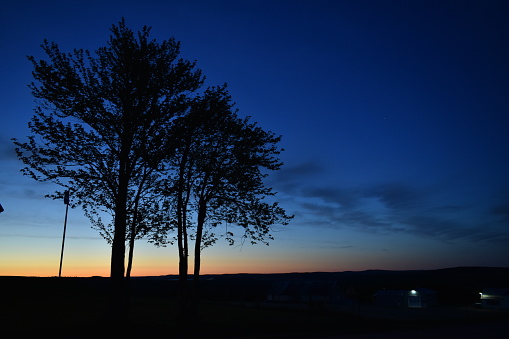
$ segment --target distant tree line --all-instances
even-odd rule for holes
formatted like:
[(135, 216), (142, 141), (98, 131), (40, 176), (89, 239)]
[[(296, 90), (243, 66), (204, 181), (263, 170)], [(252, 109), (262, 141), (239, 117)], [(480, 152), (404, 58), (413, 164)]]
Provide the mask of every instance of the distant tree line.
[(177, 243), (179, 256), (179, 311), (184, 317), (189, 307), (190, 298), (187, 292), (188, 259), (190, 254), (190, 241), (194, 241), (194, 296), (198, 295), (202, 250), (224, 238), (231, 246), (236, 240), (267, 243), (272, 239), (271, 226), (276, 224), (287, 225), (291, 218), (273, 199), (275, 192), (264, 184), (264, 179), (270, 171), (280, 170), (282, 164), (278, 156), (282, 150), (278, 145), (281, 137), (263, 129), (249, 119), (239, 117), (225, 85), (203, 88), (205, 78), (194, 62), (179, 58), (180, 44), (173, 38), (160, 42), (150, 38), (150, 28), (145, 26), (141, 31), (134, 32), (122, 21), (112, 26), (109, 41), (93, 53), (87, 50), (76, 49), (69, 53), (62, 52), (57, 44), (45, 40), (42, 47), (48, 58), (41, 60), (29, 57), (33, 65), (34, 82), (29, 85), (37, 102), (29, 127), (31, 134), (25, 142), (13, 138), (19, 159), (26, 165), (21, 172), (38, 181), (49, 181), (57, 184), (62, 188), (47, 196), (61, 200), (68, 189), (72, 196), (71, 207), (81, 206), (95, 229), (112, 245), (111, 272), (114, 312), (119, 321), (126, 316), (126, 280), (131, 274), (135, 241), (144, 238), (158, 246)]

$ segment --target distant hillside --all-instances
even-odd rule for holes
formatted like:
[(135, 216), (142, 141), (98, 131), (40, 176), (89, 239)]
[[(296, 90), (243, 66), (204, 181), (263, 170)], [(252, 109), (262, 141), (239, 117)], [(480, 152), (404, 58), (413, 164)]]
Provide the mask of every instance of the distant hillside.
[[(263, 298), (268, 287), (275, 281), (288, 280), (335, 280), (346, 290), (355, 291), (355, 298), (362, 302), (370, 302), (373, 294), (380, 289), (401, 289), (428, 288), (437, 291), (439, 300), (443, 304), (471, 304), (478, 301), (480, 291), (487, 287), (509, 287), (509, 268), (491, 267), (458, 267), (434, 270), (419, 270), (399, 271), (377, 270), (337, 272), (294, 273), (278, 274), (243, 274), (205, 275), (201, 277), (204, 293), (211, 295), (220, 295), (224, 298), (235, 298), (241, 295), (253, 299)], [(176, 280), (178, 276), (163, 276), (159, 277), (151, 277), (135, 278), (141, 280)]]
[[(490, 287), (509, 287), (509, 268), (493, 267), (457, 267), (455, 268), (449, 268), (433, 270), (410, 270), (402, 271), (380, 270), (329, 272), (293, 273), (271, 274), (240, 274), (206, 275), (201, 276), (201, 280), (218, 280), (222, 281), (235, 280), (239, 281), (286, 280), (338, 280), (340, 284), (347, 285), (351, 284), (358, 285), (370, 285), (375, 284), (381, 288), (409, 288), (427, 285), (469, 285), (477, 288)], [(168, 276), (150, 277), (138, 277), (135, 279), (158, 279), (165, 280), (178, 279), (177, 275), (166, 275)]]
[[(434, 270), (394, 271), (375, 270), (361, 271), (272, 274), (241, 274), (205, 275), (201, 277), (202, 292), (204, 299), (232, 301), (237, 300), (249, 300), (258, 301), (263, 300), (269, 287), (276, 281), (297, 280), (307, 280), (311, 281), (334, 280), (346, 291), (355, 293), (353, 298), (360, 302), (370, 302), (373, 294), (380, 289), (401, 289), (428, 288), (437, 291), (439, 304), (469, 305), (478, 301), (480, 291), (487, 287), (509, 287), (509, 268), (485, 267), (459, 267)], [(11, 295), (21, 294), (35, 296), (45, 294), (73, 294), (77, 293), (108, 294), (109, 278), (94, 277), (90, 278), (70, 278), (0, 277), (0, 287)], [(158, 297), (176, 297), (178, 291), (177, 276), (173, 275), (152, 277), (135, 277), (131, 279), (131, 294), (135, 296)]]

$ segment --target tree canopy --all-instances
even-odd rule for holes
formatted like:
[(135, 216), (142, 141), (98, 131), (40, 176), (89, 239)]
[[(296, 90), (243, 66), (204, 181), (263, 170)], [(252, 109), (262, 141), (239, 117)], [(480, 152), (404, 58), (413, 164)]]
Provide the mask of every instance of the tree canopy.
[[(34, 83), (29, 84), (37, 103), (29, 127), (31, 134), (25, 142), (14, 139), (18, 156), (26, 165), (22, 171), (37, 181), (52, 181), (62, 187), (48, 196), (57, 199), (63, 197), (64, 191), (70, 190), (73, 196), (73, 207), (81, 206), (93, 225), (112, 246), (111, 277), (121, 281), (125, 274), (126, 241), (129, 245), (128, 277), (131, 269), (134, 241), (148, 235), (156, 245), (172, 242), (172, 231), (176, 231), (180, 258), (179, 273), (183, 282), (187, 280), (189, 240), (195, 239), (195, 277), (199, 276), (202, 249), (213, 244), (222, 236), (232, 245), (235, 239), (232, 226), (239, 226), (242, 231), (241, 241), (268, 243), (271, 238), (271, 226), (277, 224), (286, 225), (291, 218), (273, 199), (275, 193), (263, 183), (268, 172), (281, 169), (282, 163), (279, 159), (281, 137), (264, 130), (248, 118), (240, 118), (225, 85), (211, 87), (199, 92), (205, 80), (195, 63), (179, 58), (180, 43), (172, 38), (161, 42), (150, 38), (150, 27), (145, 27), (135, 34), (122, 20), (112, 27), (110, 38), (106, 45), (93, 52), (76, 48), (72, 53), (62, 52), (56, 43), (45, 40), (42, 46), (47, 58), (39, 61), (32, 57)], [(105, 214), (112, 220), (103, 220)]]
[[(180, 45), (173, 38), (160, 43), (149, 39), (150, 28), (146, 27), (136, 34), (123, 21), (111, 28), (112, 34), (106, 46), (92, 53), (86, 50), (77, 49), (70, 53), (61, 52), (57, 44), (45, 41), (42, 46), (49, 60), (37, 60), (33, 57), (28, 57), (34, 67), (33, 76), (36, 81), (30, 85), (33, 94), (39, 101), (29, 127), (32, 133), (27, 142), (15, 141), (19, 158), (26, 164), (24, 173), (38, 180), (49, 180), (71, 190), (76, 204), (80, 204), (91, 217), (97, 214), (98, 207), (108, 211), (113, 217), (111, 277), (123, 277), (127, 220), (132, 220), (134, 206), (143, 203), (143, 197), (152, 193), (152, 176), (166, 155), (160, 146), (166, 138), (172, 120), (188, 110), (192, 95), (203, 83), (201, 72), (195, 68), (195, 63), (178, 58)], [(51, 196), (58, 198), (64, 193), (62, 189)]]
[[(287, 225), (291, 217), (275, 202), (269, 203), (267, 199), (275, 195), (271, 188), (265, 186), (263, 179), (269, 174), (265, 172), (281, 169), (282, 163), (278, 158), (281, 150), (277, 145), (281, 138), (273, 133), (265, 131), (247, 118), (243, 119), (239, 118), (225, 86), (207, 88), (204, 94), (196, 97), (188, 113), (178, 118), (174, 125), (175, 133), (178, 137), (171, 147), (174, 152), (169, 162), (169, 177), (166, 194), (171, 197), (176, 215), (177, 240), (179, 249), (179, 273), (183, 291), (188, 291), (184, 286), (187, 282), (189, 247), (189, 238), (194, 239), (194, 273), (195, 297), (198, 293), (198, 285), (201, 263), (201, 250), (214, 244), (220, 237), (225, 238), (231, 246), (235, 243), (234, 226), (239, 226), (241, 230), (240, 241), (248, 240), (252, 243), (261, 242), (266, 244), (272, 239), (271, 226), (275, 224)], [(185, 313), (185, 305), (181, 305), (181, 311)], [(180, 297), (186, 299), (181, 292)]]

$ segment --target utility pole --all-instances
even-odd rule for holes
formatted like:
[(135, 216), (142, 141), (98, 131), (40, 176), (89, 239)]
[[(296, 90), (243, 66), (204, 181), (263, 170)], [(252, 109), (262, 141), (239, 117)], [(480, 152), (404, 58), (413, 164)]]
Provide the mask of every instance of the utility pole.
[(66, 205), (66, 209), (64, 222), (63, 235), (61, 250), (60, 264), (59, 273), (59, 279), (61, 276), (62, 267), (64, 248), (65, 241), (66, 229), (67, 220), (69, 201), (69, 192), (67, 189), (64, 193), (64, 204)]

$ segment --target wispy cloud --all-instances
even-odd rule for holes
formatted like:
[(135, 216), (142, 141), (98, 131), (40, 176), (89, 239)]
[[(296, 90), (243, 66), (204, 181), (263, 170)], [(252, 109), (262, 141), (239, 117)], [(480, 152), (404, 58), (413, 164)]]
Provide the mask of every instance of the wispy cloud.
[(507, 224), (508, 227), (509, 225), (509, 202), (504, 202), (502, 203), (497, 205), (492, 208), (491, 211), (492, 214), (500, 219), (500, 221), (508, 223)]
[(393, 209), (413, 208), (422, 202), (421, 199), (422, 193), (418, 190), (403, 183), (386, 183), (378, 185), (372, 187), (368, 187), (365, 191), (365, 196), (372, 197), (379, 199), (381, 203), (388, 208)]
[(443, 203), (444, 199), (435, 199), (443, 193), (436, 189), (425, 189), (403, 182), (390, 182), (356, 187), (322, 186), (307, 184), (314, 181), (306, 179), (324, 169), (315, 163), (304, 163), (289, 169), (286, 175), (280, 174), (286, 179), (275, 183), (279, 191), (286, 197), (284, 203), (296, 212), (296, 219), (299, 223), (322, 227), (343, 228), (348, 227), (371, 233), (389, 234), (394, 233), (406, 233), (451, 242), (461, 240), (509, 244), (509, 203), (495, 202), (492, 208), (487, 208), (485, 214), (463, 202), (453, 200)]
[(0, 159), (2, 159), (2, 161), (12, 160), (16, 160), (17, 156), (15, 151), (15, 147), (11, 140), (5, 136), (4, 135), (0, 135)]
[(324, 172), (325, 167), (314, 161), (309, 161), (291, 166), (285, 165), (281, 170), (271, 174), (267, 179), (268, 186), (275, 187), (277, 191), (283, 192), (290, 195), (299, 194), (299, 191), (302, 187), (302, 181), (308, 181)]

